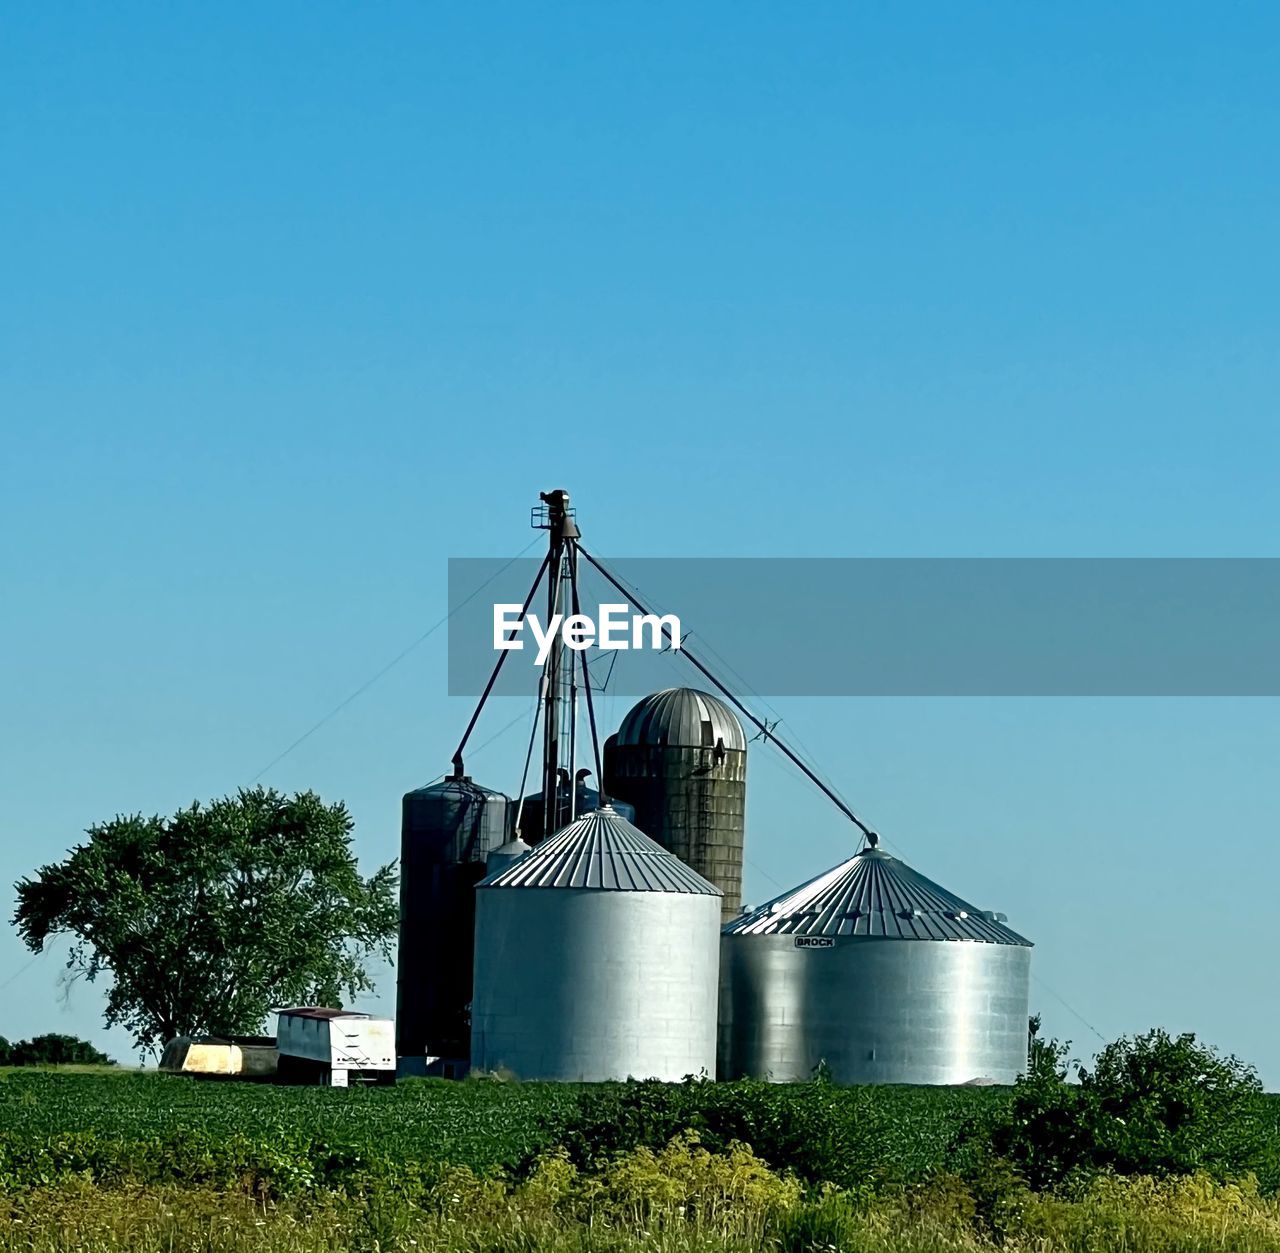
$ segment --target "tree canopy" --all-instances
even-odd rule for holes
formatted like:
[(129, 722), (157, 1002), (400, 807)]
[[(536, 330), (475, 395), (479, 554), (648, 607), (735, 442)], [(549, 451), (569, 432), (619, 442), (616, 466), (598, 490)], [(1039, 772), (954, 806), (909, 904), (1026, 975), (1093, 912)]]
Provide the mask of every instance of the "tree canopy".
[(350, 846), (354, 823), (344, 804), (326, 804), (312, 791), (287, 796), (259, 786), (203, 805), (197, 802), (170, 817), (119, 816), (88, 829), (88, 838), (59, 863), (46, 865), (17, 884), (18, 907), (13, 921), (26, 945), (36, 953), (57, 933), (73, 937), (67, 968), (91, 981), (110, 976), (105, 1021), (130, 1029), (138, 1046), (155, 1050), (177, 1035), (257, 1033), (272, 1006), (302, 1003), (334, 1004), (372, 987), (365, 963), (375, 954), (389, 960), (398, 918), (394, 862), (363, 879)]
[(115, 1064), (109, 1057), (84, 1040), (71, 1036), (55, 1033), (48, 1033), (11, 1044), (6, 1038), (0, 1036), (0, 1066), (73, 1065), (89, 1065), (110, 1066)]

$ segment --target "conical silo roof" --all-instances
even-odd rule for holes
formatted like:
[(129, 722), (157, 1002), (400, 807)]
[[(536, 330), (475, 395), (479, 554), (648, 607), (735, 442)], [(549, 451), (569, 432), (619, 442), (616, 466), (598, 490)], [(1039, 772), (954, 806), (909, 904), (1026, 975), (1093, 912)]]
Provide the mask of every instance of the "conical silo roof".
[(659, 892), (721, 896), (720, 890), (638, 829), (606, 804), (570, 823), (517, 862), (486, 877), (478, 886), (484, 888), (577, 888), (640, 892)]
[(877, 848), (868, 848), (826, 872), (727, 923), (722, 930), (725, 935), (788, 934), (812, 936), (885, 938), (911, 940), (964, 940), (1031, 947), (1031, 942), (1003, 924), (1003, 916), (979, 909)]
[(617, 732), (616, 743), (620, 746), (645, 745), (713, 748), (721, 740), (726, 750), (746, 751), (746, 740), (740, 721), (727, 704), (709, 693), (692, 688), (678, 687), (659, 691), (643, 698), (625, 716)]

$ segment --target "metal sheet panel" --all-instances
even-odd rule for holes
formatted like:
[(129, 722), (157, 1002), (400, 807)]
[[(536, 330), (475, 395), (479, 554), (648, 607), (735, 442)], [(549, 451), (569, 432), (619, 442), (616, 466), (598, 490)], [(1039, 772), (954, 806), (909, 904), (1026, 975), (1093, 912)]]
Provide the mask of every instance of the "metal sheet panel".
[(473, 1067), (485, 1071), (508, 1070), (521, 1079), (594, 1082), (632, 1077), (677, 1081), (690, 1074), (715, 1073), (719, 896), (704, 893), (598, 890), (512, 891), (486, 886), (477, 891), (476, 957), (471, 1046)]
[(485, 865), (485, 875), (492, 875), (505, 869), (521, 859), (531, 851), (530, 845), (517, 836), (488, 854)]
[(759, 1077), (781, 1082), (808, 1080), (823, 1060), (840, 1083), (960, 1084), (983, 1078), (1009, 1084), (1026, 1068), (1030, 947), (962, 940), (924, 941), (787, 934), (731, 934), (728, 928), (722, 938), (719, 1059), (719, 1078)]
[(330, 1022), (331, 1064), (334, 1069), (349, 1069), (361, 1071), (394, 1071), (396, 1067), (394, 1044), (394, 1025), (389, 1019), (365, 1017), (360, 1019), (340, 1018)]
[(710, 895), (720, 897), (720, 891), (607, 805), (574, 821), (521, 859), (487, 876), (480, 885), (483, 889), (599, 889), (607, 891)]
[(663, 690), (645, 697), (632, 708), (624, 718), (617, 733), (618, 746), (641, 745), (691, 747), (715, 747), (719, 741), (727, 751), (746, 751), (746, 741), (742, 726), (733, 710), (716, 696), (696, 689), (680, 687)]
[(975, 940), (1004, 945), (1030, 946), (1031, 942), (1005, 925), (1001, 916), (977, 908), (879, 849), (868, 848), (828, 871), (727, 923), (725, 934), (746, 935), (792, 934), (849, 937), (884, 937), (911, 940)]
[(282, 1057), (304, 1059), (334, 1068), (365, 1070), (395, 1070), (394, 1029), (391, 1020), (362, 1013), (304, 1010), (298, 1012), (281, 1012), (278, 1017), (277, 1048)]

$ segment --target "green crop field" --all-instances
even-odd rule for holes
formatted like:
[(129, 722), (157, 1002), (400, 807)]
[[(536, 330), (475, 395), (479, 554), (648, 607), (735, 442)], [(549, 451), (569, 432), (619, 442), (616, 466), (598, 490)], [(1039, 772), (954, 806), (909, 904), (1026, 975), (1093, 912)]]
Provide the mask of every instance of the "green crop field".
[(413, 1159), (446, 1161), (484, 1168), (517, 1160), (540, 1145), (540, 1128), (574, 1100), (573, 1091), (548, 1085), (508, 1085), (419, 1080), (392, 1087), (336, 1089), (200, 1079), (144, 1073), (98, 1074), (15, 1071), (0, 1075), (0, 1133), (11, 1139), (83, 1133), (128, 1141), (166, 1138), (190, 1131), (213, 1137), (235, 1135), (269, 1144), (314, 1139)]
[[(341, 1249), (558, 1252), (744, 1253), (751, 1250), (955, 1251), (1018, 1246), (1056, 1250), (1223, 1248), (1247, 1253), (1280, 1247), (1279, 1179), (1215, 1179), (1202, 1175), (1120, 1179), (1103, 1175), (1064, 1195), (1039, 1194), (985, 1155), (991, 1125), (1008, 1115), (1009, 1089), (843, 1088), (820, 1082), (788, 1086), (742, 1083), (569, 1085), (428, 1081), (345, 1090), (185, 1078), (138, 1072), (0, 1071), (0, 1252), (128, 1249), (334, 1253)], [(1245, 1116), (1266, 1137), (1280, 1138), (1280, 1099), (1258, 1097)]]
[[(337, 1089), (177, 1077), (145, 1072), (87, 1072), (0, 1070), (0, 1136), (8, 1145), (82, 1133), (113, 1141), (138, 1142), (195, 1134), (210, 1138), (235, 1136), (265, 1144), (321, 1142), (405, 1161), (446, 1162), (482, 1170), (516, 1166), (541, 1149), (562, 1142), (568, 1126), (580, 1121), (583, 1098), (594, 1098), (588, 1117), (617, 1130), (612, 1149), (645, 1139), (643, 1129), (617, 1121), (609, 1098), (647, 1085), (571, 1085), (409, 1080), (392, 1087)], [(731, 1128), (748, 1093), (757, 1119), (773, 1119), (768, 1127), (742, 1123), (742, 1130), (764, 1131), (756, 1147), (766, 1152), (781, 1118), (808, 1119), (817, 1135), (816, 1116), (833, 1116), (901, 1177), (915, 1177), (947, 1162), (948, 1148), (963, 1129), (1003, 1106), (1008, 1092), (999, 1088), (823, 1087), (816, 1085), (697, 1084), (654, 1089), (678, 1097), (655, 1123), (660, 1132), (716, 1122)], [(1280, 1131), (1280, 1096), (1263, 1097), (1260, 1113)]]
[[(17, 1070), (0, 1073), (0, 1136), (8, 1145), (82, 1133), (110, 1141), (141, 1142), (191, 1134), (212, 1138), (236, 1136), (268, 1146), (316, 1142), (398, 1159), (465, 1165), (479, 1170), (516, 1166), (537, 1151), (559, 1142), (585, 1091), (568, 1085), (410, 1080), (391, 1087), (336, 1089), (197, 1079), (139, 1072), (112, 1074)], [(999, 1089), (827, 1088), (821, 1099), (846, 1111), (891, 1160), (902, 1162), (912, 1174), (938, 1163), (955, 1133), (970, 1119), (1005, 1099)], [(687, 1118), (673, 1110), (674, 1122), (706, 1123), (700, 1108), (711, 1101), (757, 1085), (694, 1085)], [(813, 1088), (772, 1088), (764, 1094), (782, 1110), (810, 1098)], [(602, 1100), (627, 1085), (602, 1085), (586, 1090)]]

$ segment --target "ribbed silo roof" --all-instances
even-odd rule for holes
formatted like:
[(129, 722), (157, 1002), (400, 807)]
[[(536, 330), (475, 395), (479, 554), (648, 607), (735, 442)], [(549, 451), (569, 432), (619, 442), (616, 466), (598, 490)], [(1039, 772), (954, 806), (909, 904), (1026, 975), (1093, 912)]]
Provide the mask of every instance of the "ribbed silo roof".
[(624, 891), (680, 893), (721, 896), (721, 891), (606, 805), (575, 820), (546, 840), (519, 861), (481, 880), (479, 888), (585, 888)]
[(632, 708), (622, 721), (615, 740), (619, 746), (648, 745), (691, 747), (713, 747), (721, 740), (726, 750), (746, 750), (746, 740), (741, 724), (729, 706), (710, 693), (684, 687), (665, 689), (645, 697)]
[(783, 934), (923, 940), (965, 940), (1030, 947), (1032, 942), (1003, 925), (1002, 916), (982, 911), (877, 848), (868, 848), (846, 861), (724, 925), (724, 935)]

